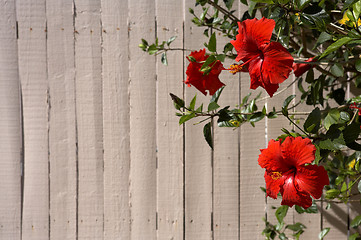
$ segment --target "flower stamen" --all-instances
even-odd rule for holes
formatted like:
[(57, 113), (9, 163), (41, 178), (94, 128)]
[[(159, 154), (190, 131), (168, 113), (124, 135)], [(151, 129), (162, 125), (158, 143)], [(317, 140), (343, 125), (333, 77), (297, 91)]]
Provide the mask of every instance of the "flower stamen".
[(271, 173), (271, 177), (273, 180), (277, 180), (282, 177), (282, 174), (279, 172), (273, 172)]
[(229, 70), (230, 73), (235, 74), (238, 72), (241, 72), (242, 68), (243, 70), (243, 65), (245, 64), (234, 64), (230, 65), (230, 68), (226, 70)]

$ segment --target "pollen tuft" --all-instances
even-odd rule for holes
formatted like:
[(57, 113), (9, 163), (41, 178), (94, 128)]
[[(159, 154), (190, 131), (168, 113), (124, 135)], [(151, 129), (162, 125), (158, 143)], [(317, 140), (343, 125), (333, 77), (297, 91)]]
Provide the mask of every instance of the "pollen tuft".
[(273, 172), (271, 173), (271, 177), (273, 180), (277, 180), (282, 177), (282, 174), (279, 172)]
[(229, 72), (233, 74), (234, 74), (241, 71), (243, 67), (243, 63), (242, 65), (240, 64), (232, 64), (231, 66), (230, 64)]

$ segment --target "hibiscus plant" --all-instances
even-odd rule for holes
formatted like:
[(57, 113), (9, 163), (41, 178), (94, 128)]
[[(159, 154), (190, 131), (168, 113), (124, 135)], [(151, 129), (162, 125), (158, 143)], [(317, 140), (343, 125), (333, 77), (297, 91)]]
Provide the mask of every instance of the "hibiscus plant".
[[(293, 230), (293, 237), (298, 239), (306, 227), (303, 223), (289, 224), (284, 223), (288, 208), (294, 206), (298, 213), (317, 213), (316, 203), (323, 195), (329, 209), (331, 202), (343, 204), (356, 201), (360, 202), (361, 190), (361, 152), (360, 135), (361, 95), (346, 96), (347, 89), (353, 89), (352, 93), (358, 92), (361, 87), (361, 0), (324, 0), (320, 1), (290, 0), (240, 0), (241, 4), (248, 6), (248, 10), (239, 17), (232, 8), (235, 0), (196, 0), (195, 5), (199, 11), (189, 10), (193, 17), (192, 21), (196, 26), (203, 27), (204, 35), (208, 38), (205, 43), (206, 48), (192, 50), (172, 48), (173, 37), (159, 44), (158, 39), (152, 45), (143, 39), (139, 47), (150, 54), (161, 54), (162, 64), (168, 64), (166, 51), (179, 50), (186, 51), (188, 63), (184, 83), (199, 90), (204, 95), (211, 95), (207, 109), (203, 109), (203, 104), (196, 108), (196, 96), (188, 103), (174, 94), (170, 94), (179, 117), (179, 125), (193, 118), (202, 118), (204, 136), (210, 147), (213, 148), (212, 129), (215, 119), (219, 127), (237, 128), (242, 124), (249, 123), (253, 125), (264, 118), (286, 117), (290, 123), (290, 129), (282, 129), (283, 134), (276, 139), (270, 141), (266, 149), (261, 149), (258, 162), (265, 171), (266, 196), (273, 198), (282, 197), (281, 206), (277, 208), (276, 215), (278, 223), (274, 224), (267, 221), (263, 233), (267, 239), (273, 239), (277, 236), (281, 239), (287, 239), (285, 229)], [(220, 80), (221, 71), (227, 74), (248, 73), (250, 78), (250, 93), (242, 99), (241, 103), (233, 106), (219, 106), (218, 100), (227, 84)], [(266, 105), (259, 107), (262, 103), (260, 95), (254, 96), (254, 89), (261, 88), (268, 99), (292, 86), (298, 87), (297, 94), (286, 97), (281, 108), (268, 109)], [(229, 39), (221, 52), (217, 52), (217, 38), (220, 34)], [(303, 104), (311, 106), (312, 112), (297, 112), (295, 107)], [(350, 226), (356, 228), (361, 224), (361, 215), (351, 220)], [(356, 232), (348, 239), (361, 239), (361, 233)], [(226, 58), (231, 59), (234, 63), (226, 67), (224, 62)], [(305, 120), (301, 123), (294, 118), (303, 114)], [(330, 229), (326, 228), (320, 234), (321, 240)], [(289, 81), (285, 89), (280, 90), (280, 84)]]

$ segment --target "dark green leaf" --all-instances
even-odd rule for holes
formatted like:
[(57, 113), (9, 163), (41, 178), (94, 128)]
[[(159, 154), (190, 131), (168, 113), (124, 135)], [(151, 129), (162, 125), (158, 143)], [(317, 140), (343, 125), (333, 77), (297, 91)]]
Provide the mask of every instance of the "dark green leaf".
[(332, 39), (332, 36), (326, 32), (322, 32), (317, 40), (316, 44), (314, 48), (315, 48), (325, 42)]
[(220, 97), (223, 90), (225, 86), (222, 86), (222, 87), (218, 89), (215, 93), (216, 94), (213, 94), (211, 99), (210, 102), (216, 102), (217, 104), (219, 97)]
[(207, 46), (209, 51), (212, 52), (216, 52), (216, 35), (217, 34), (213, 33), (210, 38), (209, 41), (209, 42)]
[(205, 139), (211, 148), (213, 149), (213, 147), (212, 132), (211, 127), (212, 129), (211, 122), (210, 122), (206, 124), (205, 125), (203, 129), (203, 132)]
[(361, 59), (357, 59), (359, 60), (356, 60), (355, 65), (357, 71), (360, 72), (361, 72)]
[(233, 4), (234, 0), (223, 0), (223, 1), (228, 9), (229, 11), (231, 9)]
[(175, 108), (179, 110), (180, 108), (185, 106), (184, 103), (184, 101), (182, 99), (171, 93), (170, 94), (170, 95), (174, 103)]
[(292, 100), (297, 96), (295, 95), (291, 95), (287, 97), (284, 101), (282, 108), (282, 113), (284, 116), (288, 116), (288, 106)]
[(336, 109), (331, 109), (326, 117), (324, 121), (324, 125), (327, 130), (329, 129), (332, 124), (336, 124), (340, 118), (340, 112)]
[(307, 72), (307, 73), (305, 81), (308, 83), (312, 83), (314, 80), (314, 72), (312, 68)]
[(215, 56), (211, 55), (210, 55), (203, 64), (200, 70), (200, 71), (205, 72), (205, 75), (208, 68), (210, 71), (211, 69), (209, 65), (213, 63), (215, 60), (216, 62), (216, 60)]
[(330, 228), (324, 228), (319, 234), (319, 236), (318, 236), (320, 240), (321, 240), (327, 235), (330, 230)]
[(282, 240), (287, 240), (288, 239), (284, 233), (280, 233), (279, 235), (279, 239)]
[(286, 205), (282, 205), (284, 206), (281, 206), (276, 210), (275, 215), (279, 223), (283, 223), (283, 220), (284, 218), (287, 214), (289, 207)]
[(321, 112), (319, 108), (317, 106), (309, 115), (306, 120), (304, 124), (304, 130), (307, 132), (311, 133), (315, 133), (318, 131), (321, 121)]
[(208, 106), (208, 111), (212, 111), (218, 109), (220, 106), (215, 102), (210, 102)]
[(356, 2), (360, 0), (346, 0), (343, 7), (342, 11), (343, 11)]
[(251, 0), (252, 2), (259, 3), (265, 3), (271, 4), (275, 3), (271, 0)]
[(361, 223), (361, 215), (358, 215), (358, 216), (354, 218), (351, 222), (351, 227), (353, 228), (357, 228)]
[(331, 68), (331, 72), (334, 76), (338, 77), (342, 77), (344, 74), (344, 70), (342, 65), (338, 63), (334, 64)]
[(166, 52), (163, 52), (161, 56), (161, 60), (162, 64), (166, 65), (167, 67), (168, 64)]
[(348, 37), (344, 37), (340, 39), (330, 45), (321, 55), (319, 59), (320, 59), (326, 56), (332, 52), (336, 51), (338, 49), (342, 46), (346, 44), (352, 40), (352, 38)]
[(257, 122), (261, 120), (265, 117), (266, 113), (265, 115), (263, 112), (258, 112), (254, 113), (250, 118), (249, 121), (252, 122)]
[(360, 125), (354, 122), (351, 124), (346, 126), (343, 132), (344, 139), (346, 143), (350, 143), (355, 141), (357, 139), (360, 132)]

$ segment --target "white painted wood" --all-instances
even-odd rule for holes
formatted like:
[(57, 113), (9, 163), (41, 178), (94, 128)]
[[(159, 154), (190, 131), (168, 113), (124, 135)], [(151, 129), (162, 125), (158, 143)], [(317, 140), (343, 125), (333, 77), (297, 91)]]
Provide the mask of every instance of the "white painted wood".
[[(214, 216), (213, 226), (214, 232), (214, 239), (239, 239), (239, 198), (240, 196), (239, 187), (240, 141), (240, 128), (222, 128), (218, 127), (215, 121), (214, 139), (216, 144), (214, 150), (214, 168), (213, 172), (214, 176), (214, 210), (213, 208)], [(240, 96), (239, 75), (234, 75), (227, 71), (223, 71), (218, 78), (226, 85), (218, 102), (221, 107), (230, 106), (232, 110), (238, 104)], [(231, 40), (223, 35), (223, 33), (213, 30), (216, 34), (217, 40), (217, 47), (218, 53), (222, 53), (225, 45)], [(234, 61), (230, 59), (226, 59), (223, 67), (228, 68)], [(238, 10), (238, 3), (234, 2), (234, 9)], [(226, 9), (226, 7), (220, 2), (219, 4)]]
[[(244, 123), (241, 127), (240, 146), (240, 215), (240, 239), (265, 239), (261, 234), (265, 225), (262, 220), (265, 216), (266, 205), (264, 192), (260, 191), (260, 187), (265, 187), (264, 174), (264, 170), (258, 164), (258, 157), (261, 149), (267, 148), (265, 136), (266, 131), (265, 126), (265, 120), (255, 123), (255, 127), (253, 127), (248, 123)], [(240, 73), (241, 89), (241, 100), (251, 92), (252, 92), (250, 99), (254, 98), (260, 91), (260, 89), (254, 90), (250, 90), (250, 78), (248, 73)], [(259, 104), (265, 104), (263, 102)]]
[(50, 192), (50, 238), (62, 240), (65, 239), (76, 239), (77, 218), (77, 205), (76, 201), (77, 191), (77, 170), (76, 164), (77, 160), (76, 147), (76, 127), (75, 104), (75, 72), (74, 43), (73, 6), (73, 1), (65, 1), (49, 0), (46, 4), (47, 30), (47, 49), (49, 89), (49, 162), (50, 166), (49, 170)]
[[(184, 57), (182, 51), (171, 51), (167, 53), (169, 65), (165, 66), (160, 61), (160, 54), (157, 60), (157, 159), (158, 164), (157, 185), (157, 196), (158, 228), (157, 235), (158, 239), (183, 239), (183, 216), (184, 211), (183, 206), (184, 201), (183, 194), (183, 126), (179, 126), (178, 122), (179, 118), (175, 116), (175, 109), (169, 94), (170, 92), (182, 98), (183, 92), (183, 76), (184, 72), (183, 65)], [(172, 48), (183, 48), (183, 2), (178, 0), (156, 0), (157, 36), (160, 42), (167, 40), (173, 36), (177, 36), (176, 40), (171, 44)]]
[(103, 130), (104, 152), (104, 239), (130, 239), (130, 219), (129, 196), (129, 170), (130, 152), (129, 133), (130, 129), (129, 114), (129, 89), (128, 36), (128, 4), (121, 1), (101, 1), (102, 41), (103, 39), (102, 48), (103, 108)]
[[(212, 153), (210, 148), (203, 137), (203, 129), (204, 123), (194, 126), (193, 124), (201, 119), (196, 119), (187, 122), (185, 125), (185, 211), (185, 239), (200, 239), (198, 240), (212, 239), (213, 235), (212, 226), (213, 202), (213, 198), (212, 194), (213, 190)], [(194, 8), (194, 0), (185, 0), (184, 45), (186, 49), (199, 50), (204, 48), (203, 43), (208, 40), (203, 34), (203, 29), (197, 27), (190, 21), (193, 17), (187, 10), (192, 7), (199, 16), (200, 8)], [(197, 95), (197, 101), (196, 106), (200, 106), (203, 102), (205, 109), (208, 105), (211, 96), (205, 96), (194, 87), (185, 86), (185, 100), (188, 105), (196, 93)], [(189, 63), (185, 58), (185, 70)], [(185, 57), (191, 53), (187, 51)]]
[(20, 84), (18, 72), (18, 53), (16, 35), (16, 22), (15, 1), (0, 1), (0, 101), (1, 105), (0, 110), (0, 153), (1, 157), (0, 166), (0, 225), (0, 239), (12, 239), (16, 240), (21, 238), (21, 173), (22, 147), (21, 131), (20, 98)]
[(75, 0), (76, 15), (75, 20), (75, 55), (76, 77), (76, 113), (78, 140), (78, 239), (103, 239), (103, 216), (104, 212), (103, 173), (103, 138), (102, 95), (102, 78), (101, 73), (102, 69), (101, 54), (101, 32), (100, 9), (100, 1)]
[(45, 1), (18, 1), (16, 7), (18, 23), (18, 31), (19, 35), (18, 44), (19, 66), (19, 72), (22, 88), (23, 112), (24, 152), (24, 168), (23, 213), (22, 235), (23, 239), (49, 239), (49, 211), (48, 146), (48, 90), (47, 67), (46, 36), (46, 24)]
[(131, 239), (156, 239), (156, 152), (156, 81), (155, 56), (148, 56), (138, 48), (141, 38), (145, 38), (150, 42), (155, 42), (155, 1), (142, 0), (140, 1), (128, 1), (129, 11), (129, 25), (130, 73), (130, 147), (131, 151), (130, 155), (131, 159), (130, 164), (130, 193), (131, 215)]

